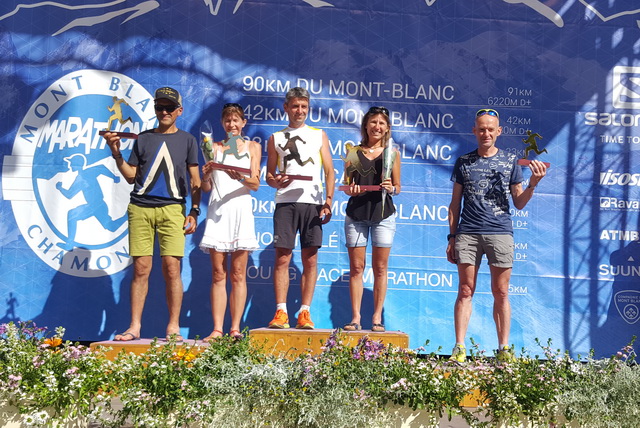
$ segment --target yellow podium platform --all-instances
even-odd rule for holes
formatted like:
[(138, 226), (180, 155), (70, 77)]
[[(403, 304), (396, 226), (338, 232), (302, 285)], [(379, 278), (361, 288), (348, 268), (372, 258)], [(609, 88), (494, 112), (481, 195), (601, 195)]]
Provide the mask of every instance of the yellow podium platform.
[[(293, 358), (303, 353), (319, 354), (322, 347), (333, 331), (329, 329), (304, 330), (291, 328), (287, 329), (279, 329), (259, 328), (248, 331), (252, 345), (267, 353), (280, 356)], [(362, 330), (356, 331), (342, 332), (342, 338), (347, 346), (355, 346), (360, 338), (367, 336), (373, 340), (380, 341), (385, 344), (391, 344), (398, 347), (409, 348), (409, 338), (407, 334), (399, 331), (375, 332)], [(99, 346), (110, 348), (106, 353), (107, 359), (114, 359), (123, 350), (127, 353), (141, 354), (146, 352), (153, 340), (148, 337), (130, 341), (104, 341), (91, 343), (90, 348), (95, 349)], [(208, 343), (198, 340), (188, 339), (181, 343), (190, 346), (197, 346), (207, 347)], [(163, 339), (158, 339), (159, 345), (167, 342)]]
[[(320, 354), (322, 347), (333, 331), (329, 329), (304, 330), (291, 328), (285, 329), (258, 328), (251, 330), (249, 336), (253, 345), (260, 348), (266, 353), (282, 356), (294, 357), (304, 353)], [(391, 344), (398, 347), (409, 348), (409, 338), (406, 333), (399, 331), (375, 332), (364, 330), (359, 331), (342, 331), (342, 340), (348, 346), (355, 346), (362, 337), (367, 336), (373, 340), (380, 341), (385, 344)]]
[[(122, 350), (126, 353), (142, 354), (147, 351), (154, 339), (145, 338), (129, 341), (114, 341), (116, 340), (95, 342), (90, 344), (90, 348), (94, 350), (100, 346), (110, 348), (105, 354), (106, 358), (113, 361)], [(201, 341), (191, 340), (186, 340), (180, 343), (186, 344), (190, 346), (197, 344), (204, 346), (208, 346), (209, 345)], [(167, 343), (164, 339), (157, 339), (160, 345)]]

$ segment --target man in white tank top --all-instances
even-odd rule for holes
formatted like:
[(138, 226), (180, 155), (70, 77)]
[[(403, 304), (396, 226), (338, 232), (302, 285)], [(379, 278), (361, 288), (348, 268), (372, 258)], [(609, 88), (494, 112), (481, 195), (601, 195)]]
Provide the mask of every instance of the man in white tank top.
[[(335, 184), (335, 178), (328, 137), (323, 130), (307, 126), (305, 122), (309, 109), (309, 94), (307, 90), (297, 87), (287, 91), (284, 108), (289, 118), (288, 127), (273, 134), (268, 141), (268, 155), (266, 181), (268, 185), (276, 189), (276, 209), (274, 213), (274, 244), (276, 251), (274, 277), (274, 288), (277, 306), (275, 317), (269, 324), (269, 328), (289, 328), (289, 321), (286, 303), (289, 285), (289, 266), (295, 242), (296, 233), (300, 233), (303, 270), (301, 282), (301, 306), (298, 316), (296, 328), (311, 329), (315, 327), (310, 317), (310, 307), (315, 287), (317, 275), (317, 253), (322, 244), (322, 224), (326, 224), (331, 218), (331, 207)], [(325, 189), (322, 181), (324, 177)]]

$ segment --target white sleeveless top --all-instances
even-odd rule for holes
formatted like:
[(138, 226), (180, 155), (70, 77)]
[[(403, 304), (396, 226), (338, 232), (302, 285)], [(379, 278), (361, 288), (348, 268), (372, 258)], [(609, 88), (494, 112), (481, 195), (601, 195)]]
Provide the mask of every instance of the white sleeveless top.
[[(199, 247), (206, 253), (211, 249), (221, 252), (232, 252), (238, 250), (255, 251), (258, 247), (250, 190), (240, 182), (229, 177), (227, 173), (221, 170), (213, 170), (212, 175), (213, 183), (207, 211), (204, 234)], [(249, 145), (247, 141), (244, 152), (239, 153), (240, 159), (229, 153), (223, 161), (227, 165), (250, 168), (251, 163)], [(223, 155), (222, 151), (216, 151), (216, 161), (221, 162)]]
[(312, 181), (294, 180), (289, 186), (277, 190), (275, 199), (276, 203), (297, 203), (324, 204), (323, 168), (321, 154), (323, 130), (305, 125), (299, 128), (286, 128), (273, 134), (275, 149), (278, 154), (278, 172), (283, 173), (308, 176), (312, 177)]

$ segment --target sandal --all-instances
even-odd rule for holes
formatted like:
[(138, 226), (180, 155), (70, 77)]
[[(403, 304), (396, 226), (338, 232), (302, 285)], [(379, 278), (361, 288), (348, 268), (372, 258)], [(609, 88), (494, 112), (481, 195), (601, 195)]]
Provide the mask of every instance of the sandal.
[(239, 340), (244, 338), (244, 335), (238, 330), (231, 330), (229, 334), (229, 336), (233, 337), (235, 339)]
[(183, 336), (179, 333), (167, 333), (166, 338), (165, 336), (165, 341), (168, 342), (172, 341), (176, 343), (180, 343), (184, 341), (184, 340)]
[(134, 341), (140, 339), (140, 337), (135, 335), (132, 333), (127, 331), (116, 335), (115, 334), (114, 341)]
[(358, 331), (362, 329), (361, 324), (354, 322), (350, 322), (352, 323), (345, 324), (343, 328), (344, 331)]
[(208, 342), (219, 337), (223, 336), (223, 332), (219, 330), (215, 330), (214, 328), (213, 333), (201, 340), (204, 342)]
[(374, 332), (385, 332), (386, 330), (384, 324), (380, 323), (374, 323), (372, 326), (371, 331)]

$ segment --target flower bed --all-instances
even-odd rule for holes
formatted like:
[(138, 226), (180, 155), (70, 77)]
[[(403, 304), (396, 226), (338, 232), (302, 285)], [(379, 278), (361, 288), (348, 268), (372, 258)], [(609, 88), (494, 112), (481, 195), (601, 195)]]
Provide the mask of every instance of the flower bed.
[[(294, 359), (279, 358), (259, 351), (246, 339), (236, 340), (226, 336), (203, 348), (173, 343), (160, 345), (154, 342), (146, 353), (139, 355), (120, 353), (113, 362), (105, 358), (102, 350), (91, 350), (62, 340), (64, 329), (59, 328), (51, 335), (29, 323), (0, 325), (0, 402), (15, 408), (23, 425), (37, 426), (59, 424), (78, 419), (116, 427), (126, 423), (136, 426), (215, 426), (332, 427), (387, 426), (395, 422), (400, 409), (419, 410), (435, 425), (442, 416), (460, 415), (472, 426), (529, 423), (542, 426), (568, 420), (577, 426), (635, 426), (638, 416), (640, 375), (631, 346), (610, 359), (572, 359), (566, 354), (542, 345), (543, 359), (525, 352), (513, 363), (498, 363), (477, 350), (467, 364), (453, 363), (434, 354), (427, 355), (379, 343), (364, 337), (354, 348), (343, 345), (339, 330), (334, 332), (319, 355), (304, 355)], [(464, 398), (475, 393), (481, 398), (478, 408), (462, 407)]]

